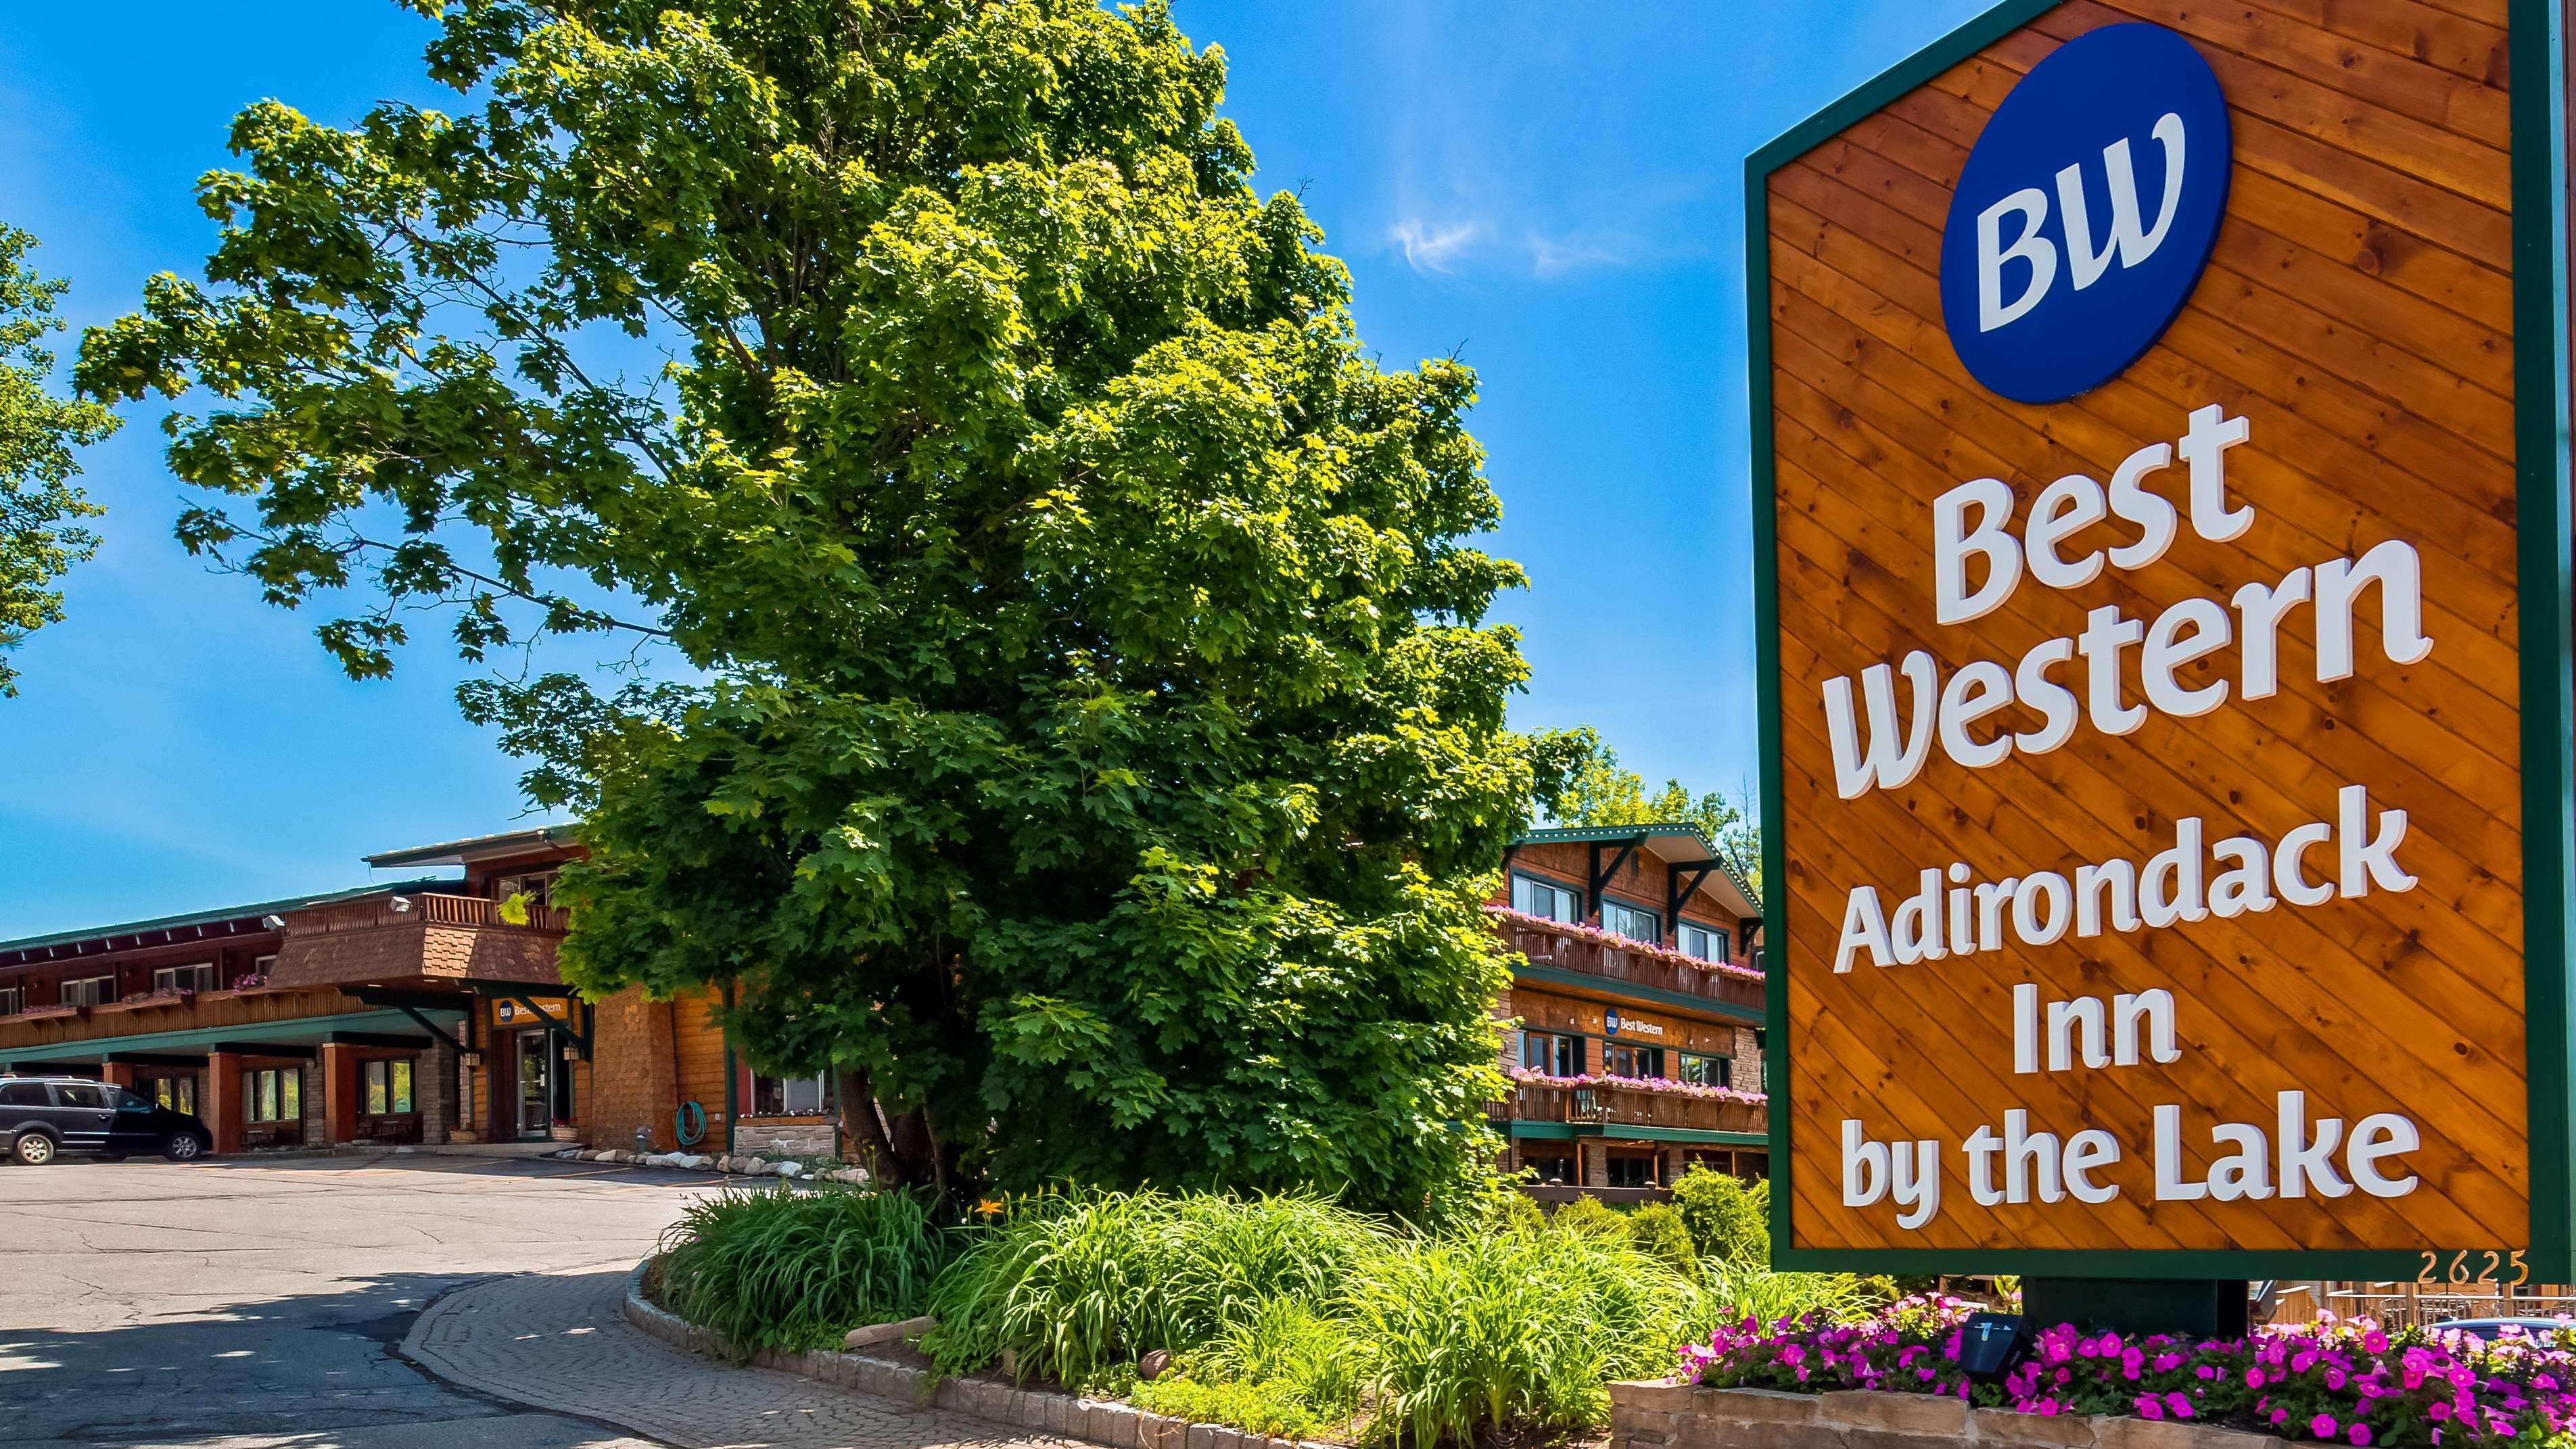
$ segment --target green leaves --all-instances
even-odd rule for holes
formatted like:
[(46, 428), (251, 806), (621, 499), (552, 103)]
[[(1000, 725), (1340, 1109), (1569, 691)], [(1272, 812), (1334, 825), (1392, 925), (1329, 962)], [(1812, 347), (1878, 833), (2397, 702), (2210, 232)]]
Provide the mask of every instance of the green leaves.
[(49, 333), (62, 329), (53, 307), (68, 284), (35, 274), (24, 261), (37, 242), (28, 234), (0, 223), (0, 697), (15, 696), (17, 675), (4, 654), (41, 626), (63, 619), (62, 596), (51, 582), (95, 552), (97, 539), (74, 521), (104, 513), (69, 481), (79, 472), (71, 449), (98, 441), (114, 431), (118, 421), (98, 404), (57, 398), (46, 389), (55, 356), (42, 344)]
[(1503, 711), (1525, 674), (1513, 634), (1482, 619), (1519, 570), (1471, 544), (1500, 514), (1464, 421), (1475, 379), (1452, 362), (1386, 372), (1354, 333), (1347, 275), (1292, 195), (1256, 196), (1244, 140), (1216, 115), (1225, 70), (1152, 4), (694, 0), (662, 6), (448, 0), (429, 67), (460, 93), (451, 113), (387, 105), (345, 130), (263, 103), (236, 124), (237, 164), (200, 188), (224, 232), (202, 282), (156, 279), (140, 312), (85, 340), (80, 383), (100, 398), (209, 388), (224, 407), (174, 425), (171, 466), (206, 493), (180, 534), (288, 607), (332, 607), (316, 633), (353, 676), (391, 669), (429, 606), (470, 660), (568, 633), (624, 636), (663, 681), (607, 693), (566, 672), (476, 680), (461, 701), (530, 761), (529, 793), (583, 811), (592, 860), (568, 875), (567, 975), (593, 991), (731, 983), (737, 1036), (762, 1066), (857, 1073), (877, 1098), (850, 1109), (894, 1181), (1316, 1185), (1408, 1211), (1484, 1170), (1496, 1043), (1485, 1008), (1506, 977), (1476, 902), (1527, 805), (1531, 766)]

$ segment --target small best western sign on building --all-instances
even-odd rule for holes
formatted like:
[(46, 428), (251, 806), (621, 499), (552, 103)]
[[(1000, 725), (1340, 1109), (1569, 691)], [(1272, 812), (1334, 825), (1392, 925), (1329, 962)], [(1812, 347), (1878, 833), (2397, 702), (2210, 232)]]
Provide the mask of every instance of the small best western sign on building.
[(2009, 4), (1767, 149), (1750, 164), (1755, 494), (1766, 695), (1776, 1248), (1784, 1264), (2118, 1275), (2408, 1277), (2462, 1254), (2478, 1276), (2569, 1280), (2567, 378), (2561, 12), (2522, 0), (2333, 6)]

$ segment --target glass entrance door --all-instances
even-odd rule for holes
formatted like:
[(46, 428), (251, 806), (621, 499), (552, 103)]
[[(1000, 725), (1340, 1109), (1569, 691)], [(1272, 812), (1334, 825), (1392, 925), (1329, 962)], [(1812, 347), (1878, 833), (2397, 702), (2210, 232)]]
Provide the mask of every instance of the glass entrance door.
[(520, 1031), (516, 1036), (515, 1059), (518, 1112), (517, 1128), (521, 1138), (545, 1138), (552, 1126), (553, 1080), (549, 1033), (543, 1029)]

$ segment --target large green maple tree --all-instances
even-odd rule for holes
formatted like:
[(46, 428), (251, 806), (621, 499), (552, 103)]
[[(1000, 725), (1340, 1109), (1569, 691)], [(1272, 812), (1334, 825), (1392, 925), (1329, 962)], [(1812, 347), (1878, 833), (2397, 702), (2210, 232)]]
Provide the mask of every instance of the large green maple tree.
[(142, 311), (87, 339), (80, 378), (97, 395), (213, 393), (214, 409), (173, 423), (172, 467), (213, 495), (180, 529), (290, 606), (339, 590), (364, 601), (318, 631), (353, 676), (388, 670), (414, 609), (444, 604), (469, 658), (552, 631), (632, 636), (680, 667), (607, 695), (571, 673), (480, 680), (464, 702), (532, 760), (532, 794), (582, 811), (591, 862), (570, 875), (566, 977), (591, 990), (728, 983), (737, 1033), (766, 1066), (840, 1073), (847, 1122), (891, 1181), (1321, 1185), (1373, 1205), (1414, 1206), (1490, 1162), (1479, 1103), (1499, 1088), (1488, 1003), (1507, 978), (1477, 901), (1532, 792), (1531, 750), (1503, 722), (1524, 668), (1512, 633), (1484, 616), (1519, 571), (1471, 545), (1499, 514), (1464, 422), (1474, 379), (1451, 360), (1387, 371), (1354, 334), (1348, 277), (1293, 196), (1255, 194), (1250, 150), (1218, 109), (1224, 58), (1192, 46), (1159, 3), (1112, 13), (1083, 0), (422, 0), (439, 27), (429, 68), (462, 96), (453, 114), (389, 104), (342, 130), (265, 102), (237, 119), (239, 168), (206, 177), (202, 201), (225, 229), (201, 281), (154, 278)]
[(48, 386), (56, 359), (44, 339), (64, 326), (54, 310), (68, 284), (39, 275), (26, 261), (37, 242), (27, 233), (0, 223), (0, 697), (15, 696), (17, 673), (5, 654), (38, 629), (63, 618), (59, 577), (95, 552), (97, 537), (78, 521), (104, 512), (71, 481), (79, 471), (73, 448), (99, 441), (113, 431), (118, 420), (98, 403), (55, 396)]

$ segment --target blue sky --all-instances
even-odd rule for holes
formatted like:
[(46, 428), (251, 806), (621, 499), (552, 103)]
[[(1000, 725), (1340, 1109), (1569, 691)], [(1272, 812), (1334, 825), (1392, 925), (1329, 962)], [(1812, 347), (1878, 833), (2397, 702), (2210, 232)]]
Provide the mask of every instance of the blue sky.
[[(1535, 679), (1514, 715), (1525, 728), (1590, 723), (1648, 776), (1734, 790), (1755, 764), (1745, 453), (1740, 178), (1746, 152), (1982, 8), (1965, 0), (1811, 0), (1758, 4), (1418, 3), (1414, 0), (1177, 0), (1183, 29), (1231, 57), (1229, 111), (1259, 156), (1263, 189), (1296, 188), (1354, 273), (1362, 334), (1390, 366), (1455, 352), (1482, 373), (1474, 422), (1507, 514), (1493, 548), (1524, 563), (1533, 583), (1500, 610), (1523, 629)], [(339, 887), (367, 879), (362, 853), (533, 823), (515, 789), (518, 765), (457, 716), (450, 694), (462, 668), (435, 641), (410, 650), (390, 682), (351, 684), (329, 666), (301, 617), (264, 607), (244, 580), (208, 574), (169, 538), (184, 491), (160, 463), (157, 417), (143, 414), (87, 458), (87, 488), (109, 508), (101, 554), (67, 581), (68, 618), (18, 651), (22, 696), (0, 704), (0, 938)], [(227, 122), (244, 103), (275, 96), (328, 123), (351, 122), (380, 97), (442, 103), (417, 64), (427, 25), (389, 0), (265, 0), (217, 6), (23, 6), (0, 35), (0, 217), (43, 238), (38, 265), (75, 283), (67, 311), (76, 327), (130, 309), (151, 272), (195, 273), (213, 233), (192, 199), (194, 178), (223, 161)]]

